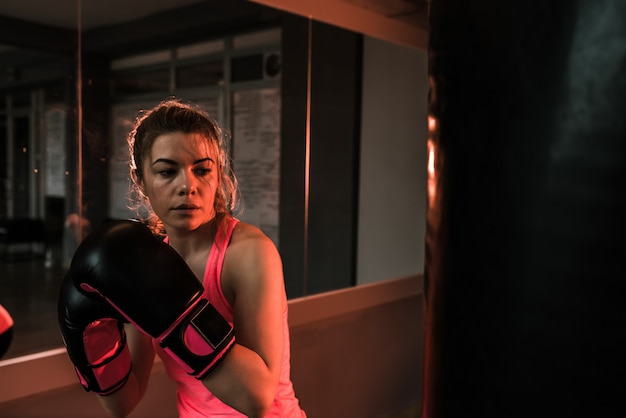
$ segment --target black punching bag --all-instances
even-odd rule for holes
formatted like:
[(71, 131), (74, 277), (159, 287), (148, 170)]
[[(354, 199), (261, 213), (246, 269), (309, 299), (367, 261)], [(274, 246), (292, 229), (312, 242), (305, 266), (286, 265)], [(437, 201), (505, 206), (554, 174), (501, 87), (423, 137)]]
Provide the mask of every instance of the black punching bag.
[(430, 80), (429, 199), (425, 273), (426, 323), (422, 418), (599, 417), (626, 417), (626, 144), (626, 0), (501, 1), (430, 0), (429, 76)]

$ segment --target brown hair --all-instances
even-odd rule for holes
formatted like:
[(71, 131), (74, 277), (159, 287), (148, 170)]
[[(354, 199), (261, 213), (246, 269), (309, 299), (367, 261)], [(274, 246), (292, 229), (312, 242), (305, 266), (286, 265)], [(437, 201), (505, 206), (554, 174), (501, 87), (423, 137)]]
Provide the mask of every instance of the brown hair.
[[(224, 221), (228, 216), (233, 214), (239, 203), (239, 197), (237, 181), (231, 167), (228, 143), (229, 137), (209, 114), (195, 105), (171, 98), (160, 103), (152, 109), (140, 113), (136, 121), (134, 129), (129, 133), (128, 140), (130, 159), (130, 169), (138, 179), (143, 178), (143, 168), (144, 160), (148, 156), (156, 138), (163, 134), (175, 132), (190, 133), (197, 133), (206, 138), (209, 144), (215, 151), (219, 184), (214, 204), (215, 216), (218, 224)], [(133, 182), (133, 194), (137, 203), (135, 208), (138, 215), (141, 209), (148, 210), (148, 215), (139, 216), (146, 220), (156, 234), (164, 234), (163, 225), (149, 205), (145, 205), (147, 199), (137, 184)]]

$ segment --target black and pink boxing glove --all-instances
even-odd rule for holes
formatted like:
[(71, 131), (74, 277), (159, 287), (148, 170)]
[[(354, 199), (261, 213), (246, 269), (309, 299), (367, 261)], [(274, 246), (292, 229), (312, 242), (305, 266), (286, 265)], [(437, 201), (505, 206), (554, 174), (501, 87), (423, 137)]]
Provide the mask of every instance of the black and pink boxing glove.
[(0, 304), (0, 359), (7, 352), (10, 346), (12, 340), (14, 325), (14, 321), (12, 317), (6, 309)]
[(58, 302), (58, 319), (63, 341), (81, 384), (88, 391), (92, 391), (101, 395), (108, 395), (120, 389), (127, 382), (131, 369), (131, 357), (126, 341), (126, 335), (124, 329), (124, 318), (101, 297), (97, 295), (85, 295), (76, 288), (69, 273), (62, 282)]
[(180, 363), (188, 373), (199, 379), (213, 370), (234, 344), (234, 328), (203, 296), (204, 288), (180, 255), (171, 247), (153, 235), (149, 228), (137, 221), (124, 220), (110, 222), (87, 236), (76, 250), (69, 270), (75, 286), (84, 292), (102, 296), (106, 301), (141, 331), (155, 338), (167, 353)]

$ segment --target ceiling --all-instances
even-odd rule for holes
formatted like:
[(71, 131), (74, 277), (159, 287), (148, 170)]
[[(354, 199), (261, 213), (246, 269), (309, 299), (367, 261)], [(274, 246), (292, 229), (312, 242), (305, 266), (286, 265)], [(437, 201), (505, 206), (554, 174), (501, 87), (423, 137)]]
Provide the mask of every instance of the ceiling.
[(282, 12), (250, 1), (237, 0), (51, 0), (0, 0), (0, 51), (15, 50), (64, 55), (73, 55), (80, 38), (82, 52), (109, 54), (116, 49), (130, 53), (139, 49), (162, 48), (196, 37), (208, 38), (236, 30), (255, 29), (276, 20)]
[(0, 15), (39, 24), (65, 29), (76, 29), (78, 25), (79, 3), (82, 18), (81, 29), (89, 30), (105, 26), (123, 23), (145, 17), (154, 13), (201, 2), (204, 0), (81, 0), (76, 0), (1, 0), (0, 5)]
[[(0, 5), (0, 15), (39, 24), (65, 29), (76, 29), (78, 20), (78, 8), (80, 3), (81, 25), (82, 30), (90, 30), (106, 26), (124, 23), (149, 16), (154, 13), (202, 2), (207, 0), (72, 0), (1, 0)], [(426, 24), (425, 19), (428, 0), (340, 0), (376, 13), (422, 27)]]
[[(156, 47), (164, 48), (186, 40), (224, 33), (229, 30), (242, 30), (269, 23), (284, 11), (263, 5), (264, 1), (236, 0), (0, 0), (0, 82), (5, 78), (2, 74), (8, 67), (11, 79), (13, 69), (35, 63), (51, 55), (71, 57), (76, 53), (78, 27), (81, 34), (81, 51), (107, 55), (125, 53), (130, 54)], [(428, 0), (313, 0), (317, 7), (334, 10), (333, 5), (347, 5), (403, 22), (415, 27), (426, 28)], [(277, 4), (288, 3), (294, 0), (273, 0)]]
[(340, 0), (385, 16), (391, 18), (423, 28), (427, 28), (427, 20), (428, 4), (430, 0)]

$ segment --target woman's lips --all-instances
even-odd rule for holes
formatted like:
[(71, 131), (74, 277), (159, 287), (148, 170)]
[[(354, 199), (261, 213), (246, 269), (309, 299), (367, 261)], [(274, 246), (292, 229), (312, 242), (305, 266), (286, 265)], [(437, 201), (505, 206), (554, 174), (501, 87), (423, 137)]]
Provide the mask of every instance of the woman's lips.
[(199, 209), (199, 207), (194, 205), (188, 205), (184, 204), (175, 207), (174, 210), (178, 213), (186, 214), (191, 213)]

